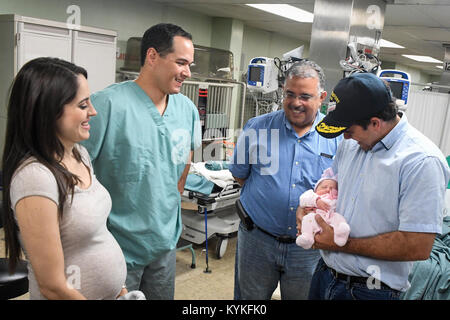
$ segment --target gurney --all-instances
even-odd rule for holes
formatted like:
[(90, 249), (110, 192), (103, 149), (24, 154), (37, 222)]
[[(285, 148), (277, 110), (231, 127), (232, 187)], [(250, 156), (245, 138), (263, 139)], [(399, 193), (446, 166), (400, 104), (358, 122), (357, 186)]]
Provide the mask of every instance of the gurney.
[(183, 228), (181, 238), (196, 244), (202, 244), (212, 237), (216, 237), (217, 239), (215, 250), (215, 255), (217, 259), (222, 258), (226, 251), (228, 239), (237, 233), (240, 220), (236, 212), (235, 203), (238, 198), (241, 187), (232, 177), (230, 172), (227, 169), (214, 171), (206, 170), (205, 163), (193, 163), (182, 194), (182, 209), (181, 209)]

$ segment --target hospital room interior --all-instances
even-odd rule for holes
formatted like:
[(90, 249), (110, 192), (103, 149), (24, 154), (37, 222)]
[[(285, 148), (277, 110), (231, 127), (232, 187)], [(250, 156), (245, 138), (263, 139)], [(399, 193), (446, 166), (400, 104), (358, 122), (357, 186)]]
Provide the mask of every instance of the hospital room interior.
[[(234, 289), (235, 255), (240, 220), (235, 203), (239, 199), (241, 188), (228, 169), (228, 164), (240, 133), (249, 119), (281, 109), (283, 91), (280, 79), (290, 65), (303, 59), (314, 60), (322, 67), (326, 76), (326, 91), (330, 93), (339, 80), (361, 70), (371, 72), (388, 82), (402, 112), (406, 113), (409, 122), (437, 146), (450, 164), (450, 2), (442, 0), (296, 0), (292, 1), (248, 0), (100, 0), (0, 0), (0, 157), (3, 153), (7, 120), (7, 92), (16, 74), (26, 62), (41, 56), (59, 57), (83, 66), (88, 71), (91, 94), (115, 83), (137, 79), (140, 69), (140, 50), (142, 35), (152, 25), (162, 22), (177, 24), (192, 34), (194, 49), (194, 63), (190, 66), (191, 77), (183, 82), (181, 93), (190, 98), (198, 109), (202, 134), (201, 147), (195, 150), (187, 181), (181, 196), (182, 229), (176, 253), (175, 300), (233, 300)], [(415, 281), (412, 287), (423, 292), (415, 299), (434, 299), (445, 296), (450, 299), (450, 281), (444, 279), (450, 274), (450, 236), (443, 234), (427, 260), (417, 261), (411, 271), (422, 276), (409, 275)], [(0, 299), (28, 300), (29, 296), (26, 269), (14, 276), (8, 275), (4, 244), (4, 230), (0, 224)], [(446, 190), (443, 231), (449, 232), (450, 182)], [(327, 115), (328, 96), (319, 111)], [(272, 296), (272, 300), (282, 300), (278, 287)]]

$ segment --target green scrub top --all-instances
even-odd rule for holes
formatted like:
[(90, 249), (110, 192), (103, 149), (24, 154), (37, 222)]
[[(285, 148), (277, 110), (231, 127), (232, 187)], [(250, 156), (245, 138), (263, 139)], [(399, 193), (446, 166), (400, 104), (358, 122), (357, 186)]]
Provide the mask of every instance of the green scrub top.
[(90, 120), (90, 138), (82, 143), (88, 149), (94, 168), (95, 175), (110, 193), (112, 200), (112, 208), (107, 225), (123, 250), (129, 270), (144, 267), (160, 255), (175, 248), (182, 230), (181, 213), (181, 198), (177, 187), (178, 181), (185, 167), (190, 151), (201, 146), (201, 128), (198, 111), (192, 101), (182, 94), (169, 95), (168, 104), (162, 117), (149, 97), (133, 80), (114, 84), (103, 90), (92, 95), (91, 100), (98, 114)]

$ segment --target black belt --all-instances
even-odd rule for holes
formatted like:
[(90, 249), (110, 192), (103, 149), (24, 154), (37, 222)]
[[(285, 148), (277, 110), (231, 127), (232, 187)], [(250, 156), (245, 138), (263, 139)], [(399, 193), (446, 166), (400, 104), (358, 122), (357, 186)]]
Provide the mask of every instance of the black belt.
[(263, 229), (259, 227), (255, 224), (254, 223), (254, 227), (255, 227), (264, 233), (274, 238), (278, 241), (282, 243), (288, 243), (286, 244), (294, 243), (296, 242), (296, 238), (293, 238), (289, 236), (285, 235), (280, 236), (276, 236)]
[[(367, 277), (352, 276), (337, 272), (337, 271), (332, 268), (327, 266), (334, 278), (345, 282), (349, 284), (350, 285), (353, 283), (365, 284), (366, 285), (369, 278)], [(381, 289), (385, 289), (394, 290), (387, 285), (381, 282), (380, 283), (380, 287)]]

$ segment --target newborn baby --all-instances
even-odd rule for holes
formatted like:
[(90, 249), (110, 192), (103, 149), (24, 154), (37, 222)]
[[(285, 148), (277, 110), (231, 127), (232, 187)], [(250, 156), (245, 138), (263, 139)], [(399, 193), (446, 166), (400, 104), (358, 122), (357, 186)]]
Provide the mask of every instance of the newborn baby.
[(300, 197), (300, 208), (311, 207), (316, 208), (315, 211), (308, 214), (303, 217), (301, 225), (301, 233), (297, 238), (295, 243), (305, 249), (310, 249), (314, 243), (314, 235), (322, 230), (317, 223), (315, 219), (315, 214), (320, 214), (324, 221), (333, 227), (334, 231), (334, 242), (339, 246), (343, 246), (347, 241), (350, 231), (350, 227), (346, 222), (344, 217), (335, 211), (338, 193), (338, 187), (337, 178), (333, 173), (332, 169), (330, 168), (324, 171), (321, 179), (317, 183), (314, 190), (309, 190), (303, 193)]

